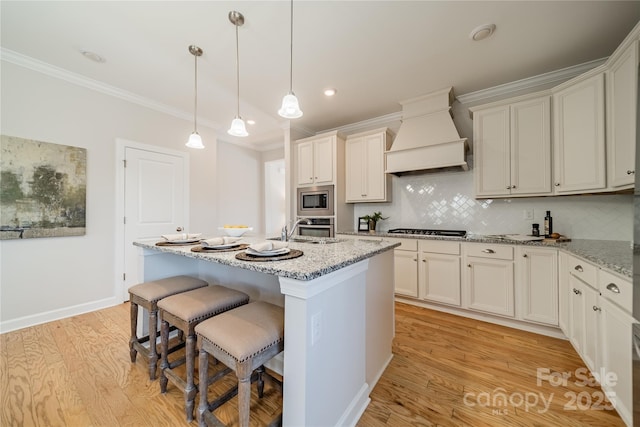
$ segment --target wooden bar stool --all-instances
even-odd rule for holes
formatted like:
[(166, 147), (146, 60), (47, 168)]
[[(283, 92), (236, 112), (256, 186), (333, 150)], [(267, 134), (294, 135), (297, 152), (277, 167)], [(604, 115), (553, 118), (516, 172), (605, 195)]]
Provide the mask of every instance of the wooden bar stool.
[[(284, 350), (284, 308), (262, 301), (257, 301), (219, 315), (201, 323), (195, 329), (197, 334), (200, 351), (199, 356), (199, 386), (200, 400), (198, 410), (198, 418), (199, 426), (214, 425), (218, 426), (222, 424), (211, 412), (233, 397), (235, 393), (227, 393), (212, 402), (208, 401), (207, 390), (210, 383), (208, 376), (209, 354), (233, 370), (238, 378), (238, 385), (237, 389), (238, 399), (239, 425), (245, 427), (249, 425), (251, 390), (251, 380), (257, 378), (259, 398), (263, 396), (263, 387), (262, 374), (264, 370), (263, 364)], [(267, 375), (281, 391), (283, 385), (274, 378)], [(281, 422), (281, 413), (275, 422)], [(259, 375), (252, 375), (257, 370)]]
[[(206, 281), (192, 277), (182, 275), (138, 284), (129, 288), (130, 304), (131, 337), (129, 342), (131, 363), (135, 363), (138, 352), (149, 361), (149, 380), (154, 380), (156, 376), (156, 367), (158, 359), (158, 354), (156, 346), (157, 332), (157, 303), (164, 298), (180, 293), (208, 286)], [(148, 312), (149, 334), (141, 337), (137, 337), (138, 306), (145, 308)], [(142, 344), (149, 341), (149, 349)]]
[[(194, 401), (197, 389), (194, 383), (194, 369), (196, 353), (196, 337), (194, 329), (200, 322), (248, 303), (250, 297), (243, 292), (216, 285), (197, 289), (165, 298), (158, 303), (161, 322), (161, 359), (160, 388), (162, 393), (166, 393), (169, 380), (184, 392), (186, 418), (189, 423), (193, 420)], [(169, 362), (168, 356), (169, 330), (171, 324), (186, 335), (186, 344), (185, 357)], [(186, 380), (181, 377), (173, 369), (186, 363)]]

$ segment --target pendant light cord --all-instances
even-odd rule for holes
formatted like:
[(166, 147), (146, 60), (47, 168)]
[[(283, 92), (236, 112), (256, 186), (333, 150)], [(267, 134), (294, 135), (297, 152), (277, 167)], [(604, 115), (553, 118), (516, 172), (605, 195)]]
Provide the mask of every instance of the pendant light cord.
[(237, 88), (237, 115), (238, 119), (240, 117), (239, 110), (239, 98), (240, 94), (239, 81), (239, 51), (238, 30), (238, 25), (236, 22), (235, 26), (236, 38), (236, 66)]
[(292, 86), (292, 68), (293, 58), (292, 60), (293, 54), (293, 0), (291, 0), (290, 15), (290, 93), (293, 93)]
[(194, 99), (194, 133), (197, 133), (197, 96), (198, 98), (197, 83), (198, 79), (197, 64), (198, 55), (194, 54), (195, 62), (195, 73), (194, 90), (195, 94)]

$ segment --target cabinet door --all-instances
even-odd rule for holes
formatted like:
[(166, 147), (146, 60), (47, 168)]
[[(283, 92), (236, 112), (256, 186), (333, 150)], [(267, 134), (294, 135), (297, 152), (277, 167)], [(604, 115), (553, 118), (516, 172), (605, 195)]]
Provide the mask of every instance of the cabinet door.
[(471, 257), (467, 257), (466, 279), (467, 307), (471, 309), (477, 310), (510, 317), (514, 317), (514, 281), (513, 262), (509, 261)]
[(604, 94), (604, 74), (599, 74), (561, 90), (553, 94), (554, 110), (554, 180), (555, 192), (559, 194), (604, 189), (605, 185)]
[(634, 184), (636, 136), (636, 120), (638, 73), (638, 41), (636, 41), (614, 62), (606, 72), (607, 124), (607, 143), (609, 187), (619, 187)]
[(345, 142), (345, 169), (346, 167), (345, 175), (346, 197), (346, 202), (356, 202), (361, 201), (365, 198), (366, 194), (364, 178), (365, 178), (364, 164), (365, 152), (364, 138), (355, 138)]
[(511, 194), (552, 194), (551, 177), (552, 173), (551, 166), (551, 154), (550, 97), (544, 97), (517, 103), (511, 105), (510, 110), (511, 164), (510, 168), (511, 174)]
[(418, 295), (417, 256), (417, 252), (410, 251), (394, 250), (394, 257), (395, 285), (395, 292), (398, 294), (415, 297), (419, 296)]
[(309, 185), (314, 183), (314, 175), (313, 164), (314, 154), (313, 141), (308, 141), (297, 145), (297, 181), (298, 185)]
[(384, 132), (379, 134), (371, 135), (364, 137), (365, 152), (363, 159), (364, 167), (365, 199), (371, 201), (381, 201), (386, 200), (386, 180), (384, 160), (385, 138)]
[(633, 405), (632, 392), (632, 328), (633, 320), (631, 316), (610, 302), (600, 298), (601, 340), (600, 344), (602, 365), (606, 374), (615, 374), (616, 379), (601, 381), (602, 387), (614, 402), (617, 411), (627, 425), (631, 425)]
[(557, 250), (528, 247), (518, 247), (517, 264), (520, 294), (520, 315), (522, 319), (554, 326), (558, 326), (558, 279)]
[(569, 286), (569, 272), (568, 268), (569, 262), (566, 253), (560, 252), (558, 255), (558, 284), (559, 290), (558, 295), (559, 311), (558, 324), (563, 333), (567, 336), (569, 336), (570, 315), (569, 303), (571, 296)]
[(482, 196), (509, 195), (511, 186), (510, 177), (509, 105), (475, 112), (473, 121), (474, 145), (474, 177), (476, 196)]
[(422, 252), (420, 256), (419, 281), (420, 298), (431, 301), (453, 305), (460, 306), (460, 288), (461, 284), (460, 277), (460, 257), (457, 255), (435, 254)]
[(569, 285), (570, 299), (569, 303), (570, 309), (570, 313), (569, 332), (568, 337), (571, 343), (578, 354), (582, 355), (584, 351), (585, 329), (585, 309), (586, 305), (585, 301), (584, 290), (585, 285), (577, 278), (570, 274), (568, 280)]
[(317, 184), (328, 184), (333, 182), (334, 176), (334, 162), (333, 137), (328, 137), (320, 139), (314, 141), (314, 147), (313, 151), (314, 157), (313, 163), (314, 177), (314, 182)]
[(599, 331), (600, 327), (600, 315), (601, 309), (599, 305), (599, 292), (585, 284), (584, 289), (585, 314), (584, 323), (584, 343), (583, 352), (581, 355), (586, 365), (592, 372), (596, 372), (600, 370), (601, 362), (600, 354), (601, 340)]

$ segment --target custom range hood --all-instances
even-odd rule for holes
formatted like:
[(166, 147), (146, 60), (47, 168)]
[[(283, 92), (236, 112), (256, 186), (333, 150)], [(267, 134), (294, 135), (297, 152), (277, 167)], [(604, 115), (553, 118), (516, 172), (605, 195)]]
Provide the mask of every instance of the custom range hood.
[(453, 88), (449, 87), (423, 96), (400, 102), (403, 108), (403, 114), (402, 123), (390, 150), (385, 152), (386, 160), (386, 172), (398, 175), (410, 173), (436, 171), (445, 168), (452, 168), (467, 170), (466, 154), (468, 147), (466, 138), (460, 138), (452, 119), (451, 106), (453, 99)]

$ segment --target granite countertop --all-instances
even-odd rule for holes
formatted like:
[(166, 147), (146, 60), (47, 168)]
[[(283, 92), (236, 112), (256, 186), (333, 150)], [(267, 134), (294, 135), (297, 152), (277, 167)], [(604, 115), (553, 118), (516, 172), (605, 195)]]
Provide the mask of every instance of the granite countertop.
[[(283, 277), (306, 281), (314, 279), (389, 250), (400, 245), (389, 241), (373, 241), (349, 239), (328, 239), (338, 243), (314, 244), (299, 242), (289, 242), (289, 248), (301, 250), (305, 255), (289, 260), (256, 262), (239, 260), (234, 257), (240, 251), (214, 253), (208, 252), (191, 252), (192, 246), (155, 246), (156, 242), (162, 241), (162, 239), (137, 241), (132, 244), (143, 248), (212, 262)], [(250, 244), (265, 241), (265, 236), (247, 236), (242, 238), (242, 243)]]
[(601, 267), (612, 271), (628, 278), (632, 278), (633, 268), (633, 250), (629, 241), (594, 240), (582, 239), (576, 239), (569, 242), (557, 243), (545, 243), (537, 241), (519, 241), (500, 238), (495, 235), (486, 235), (468, 234), (466, 238), (444, 237), (416, 235), (405, 235), (383, 232), (370, 233), (348, 232), (342, 232), (338, 234), (355, 235), (366, 237), (379, 237), (406, 238), (430, 240), (441, 240), (478, 243), (488, 243), (531, 246), (556, 248), (589, 261)]

